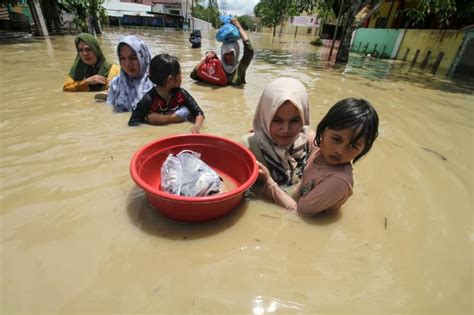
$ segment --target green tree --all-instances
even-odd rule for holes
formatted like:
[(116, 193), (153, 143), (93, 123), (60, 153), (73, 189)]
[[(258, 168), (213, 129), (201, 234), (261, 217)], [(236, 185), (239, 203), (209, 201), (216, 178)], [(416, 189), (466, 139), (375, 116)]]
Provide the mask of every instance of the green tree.
[(14, 5), (18, 4), (19, 0), (0, 0), (0, 5), (6, 5), (4, 6), (10, 5)]
[(48, 32), (52, 34), (56, 33), (60, 33), (62, 30), (62, 24), (60, 15), (61, 9), (58, 5), (57, 1), (41, 0), (40, 3), (41, 9), (45, 22)]
[[(372, 0), (368, 1), (356, 0), (306, 0), (306, 5), (325, 10), (325, 8), (330, 7), (337, 18), (337, 31), (340, 31), (342, 36), (341, 44), (336, 57), (337, 62), (347, 63), (349, 55), (351, 37), (354, 30), (362, 26), (364, 22), (376, 13), (384, 0)], [(446, 27), (451, 22), (461, 19), (463, 20), (463, 25), (468, 25), (474, 23), (474, 1), (470, 0), (418, 0), (416, 9), (409, 11), (411, 13), (405, 13), (415, 22), (422, 22), (429, 16), (436, 15), (439, 22)], [(357, 22), (355, 17), (365, 6), (370, 6), (371, 10), (365, 15), (363, 19)], [(305, 0), (300, 1), (305, 2)]]
[(57, 0), (58, 6), (63, 10), (70, 13), (75, 14), (74, 23), (80, 27), (83, 32), (89, 32), (89, 23), (91, 23), (96, 33), (100, 35), (101, 31), (99, 25), (99, 20), (103, 23), (107, 23), (107, 19), (104, 6), (103, 6), (104, 0)]
[(212, 23), (213, 27), (216, 28), (220, 27), (220, 23), (219, 16), (220, 14), (216, 3), (209, 2), (207, 7), (205, 7), (199, 4), (196, 4), (192, 9), (192, 16), (205, 21)]
[(254, 11), (256, 17), (260, 18), (260, 23), (264, 26), (273, 28), (273, 37), (276, 33), (276, 27), (282, 23), (287, 17), (295, 15), (298, 13), (297, 2), (294, 0), (260, 0), (260, 2), (255, 6)]
[[(341, 42), (337, 53), (336, 60), (338, 62), (347, 63), (349, 58), (350, 46), (353, 31), (356, 29), (361, 27), (365, 21), (371, 17), (376, 12), (377, 12), (380, 6), (383, 2), (383, 0), (379, 0), (363, 1), (359, 0), (355, 1), (347, 0), (337, 0), (332, 3), (332, 7), (338, 22), (336, 28), (337, 31), (340, 27), (341, 35)], [(361, 10), (367, 6), (371, 6), (371, 10), (366, 14), (362, 20), (356, 23), (356, 16)]]
[[(60, 16), (60, 9), (58, 8), (57, 1), (51, 0), (41, 0), (39, 1), (41, 8), (43, 17), (47, 28), (50, 33), (60, 32), (62, 30), (62, 26)], [(0, 4), (7, 6), (9, 5), (12, 6), (19, 4), (20, 0), (0, 0)], [(30, 6), (30, 11), (33, 11), (32, 6), (32, 1), (28, 1), (28, 5)]]
[(407, 17), (409, 23), (407, 27), (426, 27), (425, 23), (433, 19), (437, 21), (440, 29), (443, 29), (455, 26), (461, 27), (471, 25), (474, 23), (474, 1), (470, 0), (423, 0), (417, 2), (417, 6), (414, 8), (409, 8), (402, 11), (399, 13)]
[(242, 15), (242, 16), (237, 17), (242, 27), (246, 30), (252, 29), (254, 24), (254, 22), (250, 16), (246, 15)]

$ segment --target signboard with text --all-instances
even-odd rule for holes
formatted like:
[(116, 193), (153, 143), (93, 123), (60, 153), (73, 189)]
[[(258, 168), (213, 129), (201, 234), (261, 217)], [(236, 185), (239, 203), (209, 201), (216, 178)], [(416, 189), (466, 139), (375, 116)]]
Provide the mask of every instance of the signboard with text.
[(289, 20), (291, 25), (297, 26), (314, 27), (318, 27), (320, 26), (319, 21), (316, 16), (291, 16)]

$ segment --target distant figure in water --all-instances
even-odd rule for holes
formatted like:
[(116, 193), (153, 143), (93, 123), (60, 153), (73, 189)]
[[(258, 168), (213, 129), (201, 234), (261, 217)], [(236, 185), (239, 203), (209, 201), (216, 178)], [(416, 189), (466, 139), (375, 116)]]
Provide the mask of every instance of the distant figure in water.
[(190, 35), (189, 40), (189, 41), (192, 45), (192, 48), (200, 48), (201, 46), (201, 31), (199, 30), (193, 30)]
[(63, 87), (63, 91), (69, 92), (90, 91), (103, 91), (108, 89), (108, 83), (119, 73), (120, 69), (117, 65), (108, 63), (104, 55), (96, 38), (88, 33), (81, 33), (75, 37), (75, 45), (77, 52), (75, 60), (70, 70), (69, 75)]
[(164, 125), (172, 123), (180, 123), (185, 121), (189, 121), (194, 123), (191, 129), (192, 134), (199, 133), (205, 118), (203, 112), (194, 99), (185, 89), (181, 88), (181, 67), (177, 58), (168, 54), (160, 54), (152, 58), (149, 71), (150, 75), (150, 79), (156, 86), (148, 91), (137, 105), (128, 122), (129, 126), (135, 126), (141, 123), (147, 123), (153, 125)]
[(126, 112), (133, 111), (146, 92), (148, 92), (154, 85), (148, 77), (148, 72), (151, 59), (151, 55), (147, 44), (140, 38), (133, 35), (122, 37), (117, 46), (117, 53), (121, 68), (120, 74), (111, 81), (107, 99), (107, 103), (113, 106), (115, 112)]

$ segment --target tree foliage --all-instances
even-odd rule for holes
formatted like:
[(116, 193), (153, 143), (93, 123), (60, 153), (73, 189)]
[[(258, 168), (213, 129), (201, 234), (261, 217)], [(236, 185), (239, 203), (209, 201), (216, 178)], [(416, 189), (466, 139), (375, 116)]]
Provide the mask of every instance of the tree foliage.
[(0, 0), (0, 5), (15, 5), (19, 3), (19, 0)]
[(325, 5), (325, 1), (315, 0), (294, 0), (294, 4), (298, 12), (306, 12), (308, 15), (313, 13), (322, 6)]
[(260, 2), (255, 6), (254, 11), (256, 17), (260, 18), (260, 22), (263, 26), (272, 27), (273, 29), (273, 36), (275, 36), (276, 31), (276, 27), (282, 23), (287, 17), (295, 15), (298, 13), (297, 4), (295, 0), (260, 0)]
[[(362, 26), (364, 22), (368, 19), (376, 12), (377, 12), (380, 6), (383, 2), (383, 0), (373, 0), (365, 1), (359, 0), (355, 1), (349, 0), (334, 0), (331, 4), (335, 15), (338, 20), (338, 28), (340, 28), (341, 36), (341, 42), (336, 57), (336, 61), (346, 63), (348, 62), (352, 32), (356, 29)], [(356, 15), (364, 8), (369, 7), (372, 9), (364, 16), (364, 18), (356, 23)]]
[[(336, 16), (342, 31), (342, 41), (336, 57), (336, 61), (341, 62), (347, 62), (349, 57), (350, 42), (353, 31), (358, 28), (378, 10), (384, 0), (373, 0), (369, 1), (353, 0), (334, 0), (330, 1), (326, 1), (326, 4), (330, 3)], [(473, 19), (474, 3), (472, 0), (418, 0), (416, 9), (409, 11), (413, 20), (419, 22), (423, 21), (429, 16), (436, 16), (440, 25), (447, 26), (456, 14), (459, 8), (463, 7), (466, 12), (470, 12), (470, 18)], [(371, 8), (361, 21), (356, 22), (355, 16), (364, 8), (368, 6)]]
[(213, 27), (216, 28), (220, 27), (220, 21), (219, 19), (220, 13), (217, 6), (217, 3), (210, 1), (207, 7), (205, 7), (199, 4), (196, 4), (192, 9), (192, 16), (205, 21), (212, 23)]
[(57, 0), (58, 7), (66, 12), (75, 14), (74, 23), (80, 27), (82, 31), (87, 32), (88, 30), (88, 17), (90, 17), (96, 32), (99, 32), (99, 20), (103, 23), (107, 23), (107, 18), (105, 10), (103, 6), (104, 0)]
[(254, 22), (250, 16), (246, 15), (241, 15), (243, 16), (238, 16), (237, 18), (242, 27), (246, 30), (253, 29), (253, 26)]
[(470, 0), (419, 0), (416, 7), (403, 10), (399, 13), (407, 18), (409, 27), (415, 27), (424, 26), (424, 23), (434, 18), (438, 23), (440, 28), (447, 28), (453, 25), (463, 25), (465, 26), (474, 23), (474, 1)]

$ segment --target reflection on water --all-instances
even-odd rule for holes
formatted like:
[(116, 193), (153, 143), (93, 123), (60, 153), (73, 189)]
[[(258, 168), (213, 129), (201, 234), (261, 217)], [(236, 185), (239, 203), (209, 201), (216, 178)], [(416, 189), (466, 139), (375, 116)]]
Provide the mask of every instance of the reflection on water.
[(352, 54), (350, 59), (343, 72), (353, 74), (375, 80), (381, 79), (395, 81), (404, 81), (423, 86), (428, 88), (451, 92), (472, 94), (474, 90), (474, 78), (463, 80), (457, 80), (449, 79), (441, 75), (437, 76), (433, 75), (426, 71), (414, 66), (407, 62), (403, 62), (394, 60), (386, 60)]
[(252, 310), (254, 315), (269, 314), (280, 312), (286, 313), (292, 311), (303, 312), (307, 312), (304, 305), (299, 303), (291, 302), (287, 302), (279, 300), (280, 299), (267, 298), (260, 296), (256, 296), (254, 299), (253, 306)]
[(379, 80), (404, 81), (421, 85), (428, 88), (454, 92), (471, 94), (474, 90), (474, 78), (467, 78), (463, 80), (449, 79), (441, 75), (437, 76), (412, 65), (408, 62), (381, 59), (355, 54), (351, 54), (348, 64), (342, 64), (330, 65), (327, 61), (322, 59), (323, 55), (322, 48), (316, 51), (302, 51), (280, 50), (263, 49), (256, 52), (256, 59), (264, 61), (270, 64), (291, 67), (310, 67), (316, 70), (327, 70), (341, 72), (346, 75), (355, 75), (355, 77), (362, 77), (373, 80)]
[[(307, 37), (273, 37), (262, 34), (250, 34), (257, 53), (247, 73), (248, 84), (243, 87), (213, 87), (193, 82), (187, 75), (206, 51), (218, 47), (213, 33), (203, 33), (202, 49), (190, 49), (187, 34), (171, 31), (140, 31), (154, 54), (165, 52), (178, 56), (182, 65), (183, 85), (199, 103), (206, 115), (203, 132), (237, 139), (251, 128), (254, 111), (263, 88), (275, 78), (284, 75), (300, 79), (308, 89), (311, 106), (311, 124), (313, 128), (335, 101), (349, 96), (367, 98), (377, 109), (380, 116), (380, 135), (370, 153), (354, 166), (355, 180), (354, 194), (339, 215), (306, 218), (287, 212), (268, 202), (250, 197), (224, 218), (201, 224), (186, 224), (168, 220), (152, 209), (141, 190), (132, 181), (129, 174), (129, 160), (140, 147), (160, 137), (189, 132), (191, 124), (127, 127), (129, 114), (114, 114), (108, 105), (93, 102), (92, 93), (63, 93), (61, 88), (75, 55), (73, 36), (53, 37), (48, 40), (32, 40), (0, 45), (1, 141), (0, 180), (1, 260), (1, 308), (4, 313), (242, 313), (247, 314), (284, 313), (447, 313), (466, 314), (472, 311), (472, 255), (474, 236), (472, 225), (473, 186), (473, 95), (471, 82), (457, 82), (423, 73), (402, 63), (351, 55), (350, 64), (332, 67), (322, 60), (320, 48), (311, 46)], [(99, 39), (107, 59), (117, 62), (115, 46), (122, 33), (110, 30)]]

